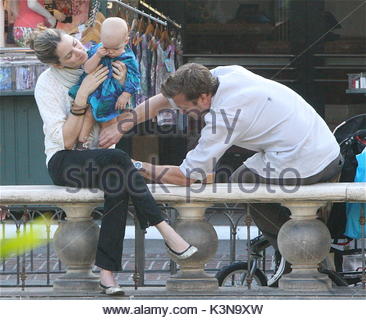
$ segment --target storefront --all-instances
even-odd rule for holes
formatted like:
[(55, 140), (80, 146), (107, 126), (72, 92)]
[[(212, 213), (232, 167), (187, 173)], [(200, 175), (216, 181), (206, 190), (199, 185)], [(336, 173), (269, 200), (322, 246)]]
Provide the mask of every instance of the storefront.
[[(208, 1), (186, 1), (154, 1), (159, 8), (170, 3), (167, 13), (179, 21), (184, 22), (184, 50), (186, 61), (196, 61), (211, 66), (227, 64), (240, 64), (264, 76), (287, 84), (305, 97), (326, 120), (332, 128), (344, 116), (350, 116), (363, 108), (354, 106), (365, 103), (365, 97), (361, 94), (347, 94), (348, 82), (348, 74), (365, 72), (366, 64), (366, 5), (364, 1), (342, 0), (320, 0), (314, 1), (292, 0), (270, 0), (252, 1), (248, 0)], [(180, 14), (174, 17), (174, 12)], [(341, 106), (347, 106), (347, 110)]]
[[(197, 0), (159, 0), (141, 1), (122, 1), (167, 24), (167, 28), (155, 21), (153, 33), (159, 36), (167, 29), (169, 40), (182, 38), (183, 47), (175, 52), (175, 67), (183, 62), (198, 62), (210, 67), (232, 64), (241, 65), (259, 74), (290, 86), (311, 103), (332, 129), (342, 121), (354, 115), (366, 112), (366, 98), (364, 82), (357, 84), (348, 80), (350, 74), (359, 75), (366, 70), (366, 3), (361, 0), (224, 0), (201, 1)], [(16, 18), (11, 14), (10, 1), (5, 2), (4, 27), (4, 43), (0, 55), (1, 70), (0, 79), (1, 100), (0, 115), (1, 158), (0, 184), (43, 184), (50, 183), (44, 163), (42, 126), (33, 96), (33, 88), (38, 75), (44, 68), (34, 57), (30, 51), (23, 48), (13, 49), (11, 26)], [(197, 140), (199, 125), (180, 116), (173, 119), (167, 118), (145, 124), (123, 139), (118, 146), (126, 150), (136, 159), (155, 161), (165, 164), (179, 164), (188, 150), (192, 148)], [(144, 17), (119, 4), (93, 0), (81, 2), (88, 2), (87, 19), (81, 9), (61, 6), (65, 1), (44, 0), (44, 6), (52, 15), (56, 9), (65, 15), (64, 25), (73, 21), (78, 25), (95, 19), (95, 12), (100, 11), (107, 16), (118, 15), (131, 21)], [(243, 152), (234, 148), (225, 155), (226, 162), (233, 166), (241, 161)], [(145, 23), (139, 23), (137, 28), (145, 33), (150, 20), (144, 16)], [(183, 49), (183, 60), (179, 55)], [(160, 26), (157, 33), (156, 25)]]

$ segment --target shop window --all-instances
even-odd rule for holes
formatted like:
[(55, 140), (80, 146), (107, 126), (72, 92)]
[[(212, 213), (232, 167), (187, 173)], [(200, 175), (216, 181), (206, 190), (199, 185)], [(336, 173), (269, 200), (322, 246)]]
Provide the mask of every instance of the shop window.
[(324, 53), (343, 53), (347, 54), (351, 53), (356, 54), (361, 54), (366, 52), (366, 5), (364, 1), (359, 1), (349, 0), (345, 1), (325, 0), (324, 3), (324, 17), (326, 32), (324, 39), (325, 42), (324, 47)]
[(290, 48), (289, 46), (288, 23), (288, 1), (267, 0), (259, 1), (189, 1), (185, 1), (186, 45), (186, 53), (240, 53), (244, 54), (259, 53), (288, 53)]

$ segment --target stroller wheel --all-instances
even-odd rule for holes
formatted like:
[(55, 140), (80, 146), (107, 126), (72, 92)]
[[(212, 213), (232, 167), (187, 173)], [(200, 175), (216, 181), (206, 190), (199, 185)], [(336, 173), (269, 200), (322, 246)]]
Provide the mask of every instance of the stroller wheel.
[[(247, 283), (246, 279), (248, 274), (248, 262), (238, 262), (232, 264), (228, 266), (223, 267), (220, 271), (217, 272), (216, 277), (218, 281), (219, 286), (224, 287), (239, 287), (247, 289)], [(261, 270), (257, 268), (254, 273), (251, 285), (252, 288), (255, 288), (263, 286), (267, 286), (267, 279), (265, 275)]]

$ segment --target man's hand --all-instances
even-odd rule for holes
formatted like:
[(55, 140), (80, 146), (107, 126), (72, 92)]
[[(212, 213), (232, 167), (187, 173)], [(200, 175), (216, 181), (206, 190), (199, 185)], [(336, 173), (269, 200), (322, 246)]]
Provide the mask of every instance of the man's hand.
[(123, 92), (119, 97), (115, 105), (115, 109), (118, 110), (118, 109), (121, 110), (126, 109), (126, 105), (127, 105), (130, 99), (131, 95), (131, 94), (127, 92)]
[(107, 127), (102, 129), (100, 134), (99, 141), (99, 146), (102, 148), (109, 148), (112, 144), (117, 144), (122, 137), (123, 134), (120, 132), (119, 127), (119, 123), (117, 120), (117, 122)]
[(106, 49), (102, 46), (98, 48), (96, 53), (99, 58), (103, 58), (103, 57), (108, 55), (108, 50)]
[(215, 174), (213, 173), (209, 174), (207, 174), (206, 177), (207, 178), (203, 180), (202, 183), (207, 184), (211, 184), (215, 182)]

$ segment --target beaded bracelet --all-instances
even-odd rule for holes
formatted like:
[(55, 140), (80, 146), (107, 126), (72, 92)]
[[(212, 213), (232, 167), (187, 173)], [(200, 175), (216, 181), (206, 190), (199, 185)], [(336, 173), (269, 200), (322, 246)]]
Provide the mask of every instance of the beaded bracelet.
[(90, 106), (91, 105), (87, 104), (84, 106), (80, 106), (76, 104), (74, 103), (76, 102), (73, 102), (71, 108), (72, 110), (77, 111), (85, 110), (89, 108)]
[(70, 113), (74, 115), (75, 116), (81, 116), (86, 114), (87, 110), (88, 109), (82, 109), (80, 110), (84, 110), (83, 111), (79, 113), (77, 112), (75, 112), (71, 109), (70, 108)]

